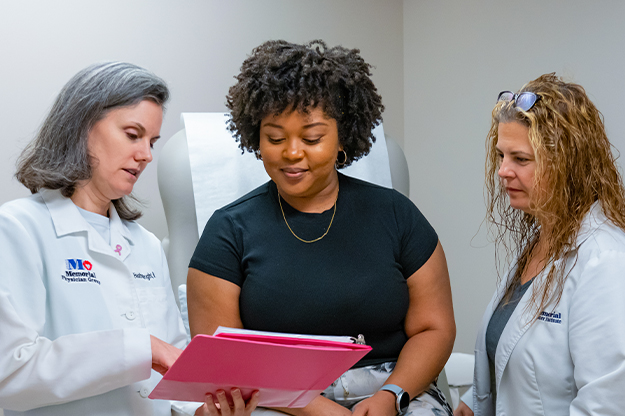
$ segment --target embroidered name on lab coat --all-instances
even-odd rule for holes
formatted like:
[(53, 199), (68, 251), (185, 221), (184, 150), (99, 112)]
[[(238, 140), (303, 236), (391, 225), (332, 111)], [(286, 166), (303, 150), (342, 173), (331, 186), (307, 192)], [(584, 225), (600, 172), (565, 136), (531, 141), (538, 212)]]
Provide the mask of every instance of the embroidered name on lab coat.
[(553, 312), (553, 313), (542, 311), (538, 319), (545, 322), (552, 323), (561, 324), (562, 320), (561, 313)]
[(140, 273), (134, 273), (133, 271), (133, 275), (135, 279), (142, 279), (150, 281), (151, 280), (156, 278), (156, 277), (154, 272)]
[(95, 271), (92, 271), (93, 267), (92, 263), (87, 260), (81, 259), (66, 259), (65, 262), (66, 267), (65, 274), (60, 277), (68, 283), (80, 283), (87, 282), (101, 284), (101, 283), (97, 278)]

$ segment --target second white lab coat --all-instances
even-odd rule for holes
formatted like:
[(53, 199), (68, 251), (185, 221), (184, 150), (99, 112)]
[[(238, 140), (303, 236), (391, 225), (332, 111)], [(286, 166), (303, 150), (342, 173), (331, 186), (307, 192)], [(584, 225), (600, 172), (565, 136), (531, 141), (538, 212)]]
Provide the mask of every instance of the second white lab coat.
[(110, 210), (110, 245), (87, 223), (70, 199), (63, 197), (59, 191), (44, 190), (34, 195), (8, 203), (0, 207), (0, 408), (5, 408), (5, 415), (171, 415), (170, 402), (149, 400), (147, 396), (161, 376), (151, 369), (150, 334), (182, 348), (185, 342), (185, 333), (172, 291), (166, 260), (158, 239), (134, 222), (122, 221), (111, 203)]
[[(539, 321), (531, 322), (532, 314), (526, 309), (533, 287), (529, 288), (517, 306), (501, 335), (496, 352), (495, 365), (497, 400), (493, 408), (488, 358), (486, 352), (485, 335), (489, 321), (505, 290), (505, 283), (501, 285), (486, 309), (476, 341), (474, 383), (473, 388), (462, 399), (472, 408), (476, 416), (524, 416), (541, 415), (556, 416), (601, 415), (612, 416), (625, 414), (625, 232), (608, 222), (597, 202), (584, 220), (577, 239), (577, 248), (560, 261), (566, 262), (566, 279), (561, 299), (557, 306), (542, 311)], [(544, 278), (542, 274), (536, 277), (532, 286)]]

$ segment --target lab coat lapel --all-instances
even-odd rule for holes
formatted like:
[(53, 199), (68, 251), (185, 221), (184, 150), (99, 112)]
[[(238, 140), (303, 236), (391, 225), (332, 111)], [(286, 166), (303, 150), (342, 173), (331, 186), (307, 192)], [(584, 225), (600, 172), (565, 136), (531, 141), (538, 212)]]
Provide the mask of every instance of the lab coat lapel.
[[(497, 305), (505, 293), (506, 283), (502, 282), (498, 287), (490, 302), (487, 307), (482, 319), (476, 342), (473, 393), (475, 416), (489, 415), (495, 413), (491, 399), (490, 382), (490, 374), (485, 340), (488, 324)], [(507, 276), (514, 272), (508, 272)]]
[[(130, 233), (126, 227), (122, 222), (112, 204), (109, 211), (111, 220), (111, 242), (113, 247), (109, 246), (93, 228), (88, 223), (80, 213), (78, 209), (71, 199), (65, 197), (57, 190), (44, 189), (39, 191), (50, 213), (54, 225), (55, 231), (58, 237), (74, 233), (86, 232), (88, 250), (99, 253), (119, 258), (122, 262), (127, 257), (130, 252)], [(117, 253), (115, 249), (118, 244), (121, 248)]]
[(111, 240), (111, 247), (113, 250), (113, 254), (123, 262), (127, 258), (131, 251), (132, 241), (131, 233), (121, 219), (115, 209), (112, 202), (109, 209), (110, 222)]
[(536, 277), (517, 305), (514, 311), (510, 317), (502, 333), (497, 346), (495, 357), (495, 371), (497, 391), (498, 391), (503, 372), (516, 345), (521, 338), (531, 326), (532, 318), (532, 313), (527, 313), (526, 309), (531, 298), (534, 284), (537, 280), (544, 278), (542, 273)]
[(58, 238), (67, 235), (77, 233), (85, 233), (87, 241), (87, 246), (88, 250), (110, 255), (110, 248), (97, 233), (87, 222), (71, 199), (63, 196), (59, 190), (54, 190), (44, 189), (39, 191), (47, 206)]

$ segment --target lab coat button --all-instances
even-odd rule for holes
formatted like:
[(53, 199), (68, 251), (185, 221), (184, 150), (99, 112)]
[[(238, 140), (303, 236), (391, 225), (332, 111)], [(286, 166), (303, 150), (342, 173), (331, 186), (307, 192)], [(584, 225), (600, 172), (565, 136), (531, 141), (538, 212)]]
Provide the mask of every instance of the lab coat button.
[(134, 320), (136, 317), (136, 315), (134, 311), (129, 311), (125, 313), (126, 318), (129, 320)]
[(146, 387), (142, 387), (139, 392), (140, 396), (143, 398), (148, 398), (148, 397), (150, 393), (149, 389)]

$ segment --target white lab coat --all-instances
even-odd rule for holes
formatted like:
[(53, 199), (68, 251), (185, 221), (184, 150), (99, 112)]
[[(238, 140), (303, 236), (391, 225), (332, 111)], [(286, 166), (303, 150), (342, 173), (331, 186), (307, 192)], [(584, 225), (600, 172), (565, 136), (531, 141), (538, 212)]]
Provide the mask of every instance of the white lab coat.
[[(530, 323), (532, 315), (526, 309), (533, 287), (528, 289), (516, 308), (503, 331), (496, 350), (495, 367), (497, 394), (496, 410), (493, 406), (490, 389), (490, 375), (485, 343), (485, 333), (493, 311), (504, 294), (505, 284), (500, 286), (486, 310), (477, 337), (475, 353), (475, 366), (473, 392), (469, 390), (462, 399), (473, 409), (475, 416), (521, 416), (544, 415), (550, 416), (605, 415), (613, 416), (625, 414), (625, 232), (608, 222), (597, 202), (584, 220), (577, 239), (577, 250), (572, 251), (565, 257), (567, 277), (561, 299), (556, 308), (547, 308), (538, 321)], [(533, 285), (545, 276), (541, 274), (535, 278)]]
[(150, 334), (182, 348), (185, 342), (185, 332), (172, 292), (166, 260), (158, 239), (135, 222), (121, 221), (112, 204), (110, 210), (110, 246), (85, 220), (70, 199), (63, 197), (59, 191), (44, 190), (34, 195), (10, 202), (0, 207), (0, 408), (5, 408), (5, 415), (171, 415), (170, 402), (150, 400), (146, 397), (161, 377), (151, 367)]

